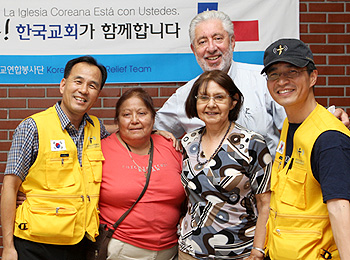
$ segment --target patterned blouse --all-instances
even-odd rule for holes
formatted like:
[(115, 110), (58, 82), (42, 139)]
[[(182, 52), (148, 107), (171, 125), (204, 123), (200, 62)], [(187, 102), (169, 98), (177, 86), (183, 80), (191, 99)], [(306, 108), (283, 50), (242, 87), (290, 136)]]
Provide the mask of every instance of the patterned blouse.
[(200, 148), (200, 162), (206, 161), (199, 141), (204, 128), (197, 130), (186, 135), (182, 139), (182, 144), (184, 148), (183, 170), (181, 177), (189, 199), (187, 212), (181, 224), (179, 243), (180, 250), (198, 259), (238, 259), (249, 256), (252, 247), (257, 216), (257, 211), (255, 195), (266, 192), (270, 189), (270, 179), (272, 159), (265, 142), (262, 136), (236, 124), (233, 130), (229, 133), (215, 156), (205, 166), (197, 163), (197, 153)]

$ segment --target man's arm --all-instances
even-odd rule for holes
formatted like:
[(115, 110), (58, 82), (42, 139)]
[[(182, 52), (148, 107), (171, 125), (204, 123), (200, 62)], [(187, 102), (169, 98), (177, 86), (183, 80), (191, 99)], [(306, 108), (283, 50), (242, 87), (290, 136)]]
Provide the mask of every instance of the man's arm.
[(326, 131), (319, 136), (314, 145), (311, 158), (311, 165), (313, 174), (316, 180), (320, 183), (322, 191), (323, 201), (327, 206), (332, 229), (337, 246), (342, 257), (341, 259), (350, 259), (350, 247), (348, 247), (350, 239), (350, 215), (349, 198), (350, 181), (349, 177), (350, 171), (350, 139), (347, 135), (337, 131)]
[(116, 124), (105, 125), (100, 118), (98, 118), (100, 125), (100, 135), (101, 139), (103, 139), (107, 137), (111, 134), (117, 132), (119, 129), (118, 125)]
[(349, 245), (350, 237), (350, 205), (348, 200), (342, 199), (332, 199), (327, 201), (327, 207), (329, 214), (332, 229), (334, 237), (341, 259), (350, 259), (350, 249)]
[(192, 131), (204, 125), (204, 122), (197, 118), (189, 119), (186, 114), (185, 109), (185, 103), (192, 88), (193, 84), (198, 77), (191, 80), (184, 85), (177, 89), (175, 93), (171, 95), (171, 96), (156, 113), (155, 121), (154, 125), (154, 129), (159, 130), (164, 130), (170, 132), (177, 138), (182, 137), (184, 133)]
[(335, 108), (335, 106), (333, 105), (329, 107), (326, 109), (330, 112), (337, 118), (348, 128), (350, 127), (350, 123), (348, 114), (342, 109), (340, 108)]
[[(119, 126), (116, 124), (106, 124), (104, 125), (107, 132), (111, 134), (119, 131)], [(102, 135), (101, 138), (102, 140)]]
[(35, 122), (32, 118), (27, 118), (26, 120), (22, 121), (15, 131), (12, 142), (11, 148), (8, 154), (6, 169), (2, 188), (1, 203), (1, 219), (3, 238), (3, 245), (4, 247), (2, 256), (2, 260), (10, 260), (17, 259), (17, 254), (13, 242), (13, 238), (17, 193), (22, 182), (25, 178), (31, 166), (36, 159), (38, 151), (38, 137), (37, 128)]
[(336, 117), (340, 120), (341, 120), (344, 125), (348, 128), (350, 127), (350, 123), (348, 114), (342, 109), (340, 108), (336, 108), (334, 113), (333, 113), (335, 117)]
[[(154, 129), (159, 130), (164, 130), (172, 133), (177, 138), (181, 137), (185, 132), (185, 131), (182, 127), (178, 116), (179, 116), (177, 112), (178, 106), (180, 106), (177, 101), (177, 93), (175, 92), (163, 105), (157, 112), (155, 118)], [(184, 108), (184, 103), (180, 105)], [(185, 100), (188, 97), (184, 97)]]
[(1, 197), (1, 218), (3, 241), (3, 247), (2, 260), (12, 260), (17, 259), (17, 253), (14, 246), (13, 238), (14, 228), (16, 209), (16, 204), (17, 194), (20, 184), (21, 186), (22, 180), (18, 176), (10, 174), (4, 176)]

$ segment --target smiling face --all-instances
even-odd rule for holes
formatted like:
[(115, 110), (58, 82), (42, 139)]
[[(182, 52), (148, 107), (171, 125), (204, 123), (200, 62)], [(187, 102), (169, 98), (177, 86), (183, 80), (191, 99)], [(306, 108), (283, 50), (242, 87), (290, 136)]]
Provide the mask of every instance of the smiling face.
[(62, 96), (61, 108), (73, 124), (77, 127), (80, 123), (85, 113), (87, 113), (97, 100), (100, 93), (100, 89), (101, 85), (102, 77), (101, 73), (98, 67), (84, 62), (82, 62), (74, 65), (68, 77), (67, 78), (63, 78), (60, 84), (60, 92)]
[(225, 125), (229, 120), (229, 113), (236, 105), (237, 101), (232, 99), (229, 95), (228, 91), (227, 91), (217, 83), (213, 81), (209, 81), (205, 89), (203, 86), (199, 87), (197, 96), (204, 95), (211, 97), (219, 96), (226, 97), (220, 102), (215, 102), (212, 97), (208, 102), (203, 102), (198, 99), (196, 104), (198, 116), (202, 121), (204, 121), (207, 126), (210, 125), (216, 126)]
[(233, 51), (235, 44), (234, 36), (230, 39), (228, 33), (224, 29), (222, 21), (215, 19), (211, 19), (202, 22), (198, 24), (195, 30), (195, 38), (191, 47), (192, 50), (196, 57), (198, 63), (203, 70), (204, 71), (221, 70), (227, 73), (230, 67), (232, 61)]
[[(274, 64), (267, 70), (267, 74), (270, 75), (277, 74), (281, 76), (275, 80), (268, 80), (267, 83), (268, 88), (271, 95), (275, 101), (284, 107), (287, 113), (290, 112), (299, 113), (311, 104), (310, 107), (314, 106), (315, 100), (313, 92), (313, 87), (316, 83), (317, 77), (317, 70), (312, 71), (310, 75), (306, 70), (306, 68), (300, 68), (288, 63), (281, 62)], [(282, 73), (287, 73), (293, 71), (299, 72), (292, 78), (287, 77)]]
[(122, 139), (127, 143), (139, 143), (148, 142), (150, 138), (152, 131), (154, 122), (154, 118), (152, 117), (152, 113), (145, 104), (143, 100), (135, 95), (124, 101), (120, 107), (119, 114), (117, 120), (119, 127), (119, 134)]

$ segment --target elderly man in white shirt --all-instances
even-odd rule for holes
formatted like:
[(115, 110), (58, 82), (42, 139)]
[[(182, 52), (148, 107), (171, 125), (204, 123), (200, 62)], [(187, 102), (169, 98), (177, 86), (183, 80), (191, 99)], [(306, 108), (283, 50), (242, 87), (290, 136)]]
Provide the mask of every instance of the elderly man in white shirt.
[[(279, 138), (279, 133), (286, 115), (283, 108), (274, 101), (267, 90), (266, 83), (266, 79), (260, 73), (262, 66), (235, 62), (232, 60), (233, 52), (235, 45), (235, 40), (232, 21), (228, 15), (218, 11), (207, 11), (197, 15), (192, 21), (190, 25), (190, 30), (191, 48), (196, 57), (198, 63), (204, 71), (211, 70), (222, 70), (228, 73), (244, 96), (244, 100), (242, 108), (238, 118), (237, 123), (247, 128), (263, 135), (269, 148), (270, 153), (274, 154)], [(195, 78), (180, 88), (171, 96), (157, 113), (154, 128), (160, 130), (165, 130), (174, 134), (177, 138), (182, 136), (186, 132), (190, 132), (197, 128), (205, 125), (199, 118), (190, 119), (186, 116), (185, 109), (185, 102), (194, 82), (198, 78)]]
[[(203, 71), (214, 70), (221, 70), (227, 72), (243, 95), (244, 99), (243, 105), (236, 123), (247, 128), (263, 135), (273, 159), (279, 139), (279, 131), (282, 127), (283, 122), (286, 117), (284, 109), (272, 99), (267, 89), (266, 80), (260, 73), (263, 67), (262, 65), (257, 65), (234, 62), (232, 58), (235, 45), (235, 40), (233, 26), (232, 22), (229, 16), (222, 12), (218, 11), (206, 11), (197, 15), (191, 22), (189, 30), (191, 44), (191, 48), (196, 57), (198, 63)], [(177, 138), (181, 137), (184, 133), (192, 131), (204, 125), (202, 121), (196, 118), (189, 119), (186, 115), (185, 110), (185, 102), (194, 82), (198, 77), (178, 89), (166, 102), (161, 109), (157, 111), (154, 127), (158, 130), (165, 130), (172, 133)], [(338, 108), (332, 113), (338, 118), (348, 127), (350, 124), (348, 114), (343, 110)]]

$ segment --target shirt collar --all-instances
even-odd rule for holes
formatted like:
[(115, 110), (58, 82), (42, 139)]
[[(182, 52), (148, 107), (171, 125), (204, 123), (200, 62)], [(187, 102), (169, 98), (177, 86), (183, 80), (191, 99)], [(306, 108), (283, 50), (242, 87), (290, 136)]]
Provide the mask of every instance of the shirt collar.
[(234, 79), (236, 77), (237, 71), (237, 65), (233, 59), (232, 61), (228, 72), (228, 76), (229, 74), (231, 78)]
[[(61, 124), (62, 130), (66, 129), (68, 125), (72, 124), (71, 123), (69, 119), (60, 106), (61, 102), (62, 101), (59, 101), (55, 104), (55, 108)], [(94, 126), (94, 123), (90, 116), (86, 113), (85, 113), (83, 117), (82, 122), (85, 126), (86, 123), (84, 122), (87, 121), (93, 126)]]

